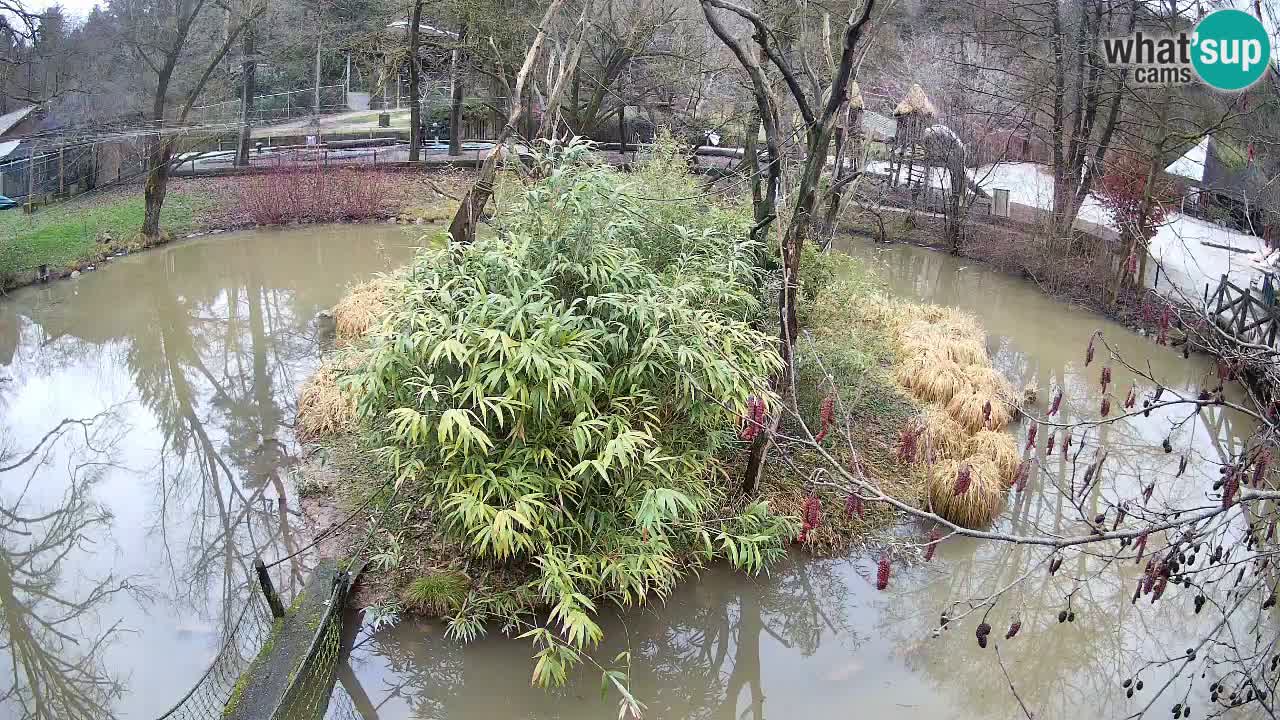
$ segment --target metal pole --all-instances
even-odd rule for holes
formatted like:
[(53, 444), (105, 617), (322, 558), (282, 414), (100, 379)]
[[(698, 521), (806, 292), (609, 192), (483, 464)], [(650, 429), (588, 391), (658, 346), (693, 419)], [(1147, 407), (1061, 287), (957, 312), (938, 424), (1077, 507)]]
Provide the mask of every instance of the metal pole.
[(314, 112), (317, 117), (320, 113), (321, 103), (320, 93), (321, 73), (321, 42), (322, 38), (319, 32), (319, 27), (317, 27), (316, 51), (315, 56), (315, 79), (314, 102)]
[(273, 617), (281, 618), (285, 617), (285, 610), (279, 596), (276, 591), (267, 570), (266, 566), (260, 558), (256, 558), (254, 562), (255, 571), (259, 580), (260, 585), (267, 602), (271, 610)]
[(36, 154), (38, 147), (38, 143), (33, 143), (31, 149), (31, 154), (29, 159), (28, 172), (28, 183), (27, 206), (29, 214), (34, 211), (33, 201), (34, 199), (34, 186), (35, 176), (34, 169)]

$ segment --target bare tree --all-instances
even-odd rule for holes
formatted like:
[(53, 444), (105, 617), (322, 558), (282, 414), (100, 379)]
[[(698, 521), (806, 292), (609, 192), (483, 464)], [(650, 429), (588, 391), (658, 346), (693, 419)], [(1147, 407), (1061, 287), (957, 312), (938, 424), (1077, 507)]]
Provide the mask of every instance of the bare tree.
[[(751, 78), (753, 96), (765, 131), (767, 162), (764, 174), (766, 186), (763, 207), (757, 209), (758, 226), (767, 227), (780, 212), (776, 206), (777, 188), (781, 181), (782, 141), (780, 103), (759, 59), (761, 54), (777, 70), (801, 118), (805, 140), (804, 155), (791, 199), (790, 217), (781, 231), (782, 285), (778, 297), (780, 325), (780, 351), (787, 368), (774, 384), (784, 388), (792, 373), (792, 357), (795, 341), (801, 248), (810, 235), (832, 137), (849, 101), (848, 88), (853, 79), (865, 26), (870, 19), (876, 0), (866, 0), (860, 10), (851, 11), (839, 35), (841, 43), (827, 83), (819, 83), (813, 67), (806, 62), (804, 68), (809, 78), (810, 91), (805, 91), (778, 31), (760, 13), (726, 0), (701, 0), (704, 15), (715, 34), (730, 50)], [(759, 433), (752, 445), (743, 484), (745, 492), (753, 492), (763, 468), (769, 433)], [(732, 34), (717, 11), (727, 11), (750, 23), (753, 33), (749, 41)], [(845, 184), (858, 176), (857, 171), (841, 179)]]
[(507, 117), (495, 140), (493, 149), (481, 168), (479, 176), (465, 194), (451, 223), (449, 233), (453, 243), (468, 244), (474, 241), (476, 226), (493, 192), (493, 184), (505, 144), (516, 132), (515, 126), (523, 110), (521, 102), (525, 87), (544, 43), (551, 25), (565, 0), (552, 0), (545, 13), (520, 67), (510, 99)]
[(173, 2), (155, 2), (151, 0), (123, 0), (115, 9), (119, 14), (125, 41), (133, 53), (152, 72), (151, 101), (148, 116), (154, 132), (147, 140), (144, 220), (140, 232), (145, 239), (154, 240), (160, 237), (160, 223), (177, 136), (189, 113), (223, 59), (247, 26), (265, 10), (265, 4), (257, 0), (248, 0), (227, 13), (224, 33), (214, 11), (216, 7), (205, 0), (177, 0)]

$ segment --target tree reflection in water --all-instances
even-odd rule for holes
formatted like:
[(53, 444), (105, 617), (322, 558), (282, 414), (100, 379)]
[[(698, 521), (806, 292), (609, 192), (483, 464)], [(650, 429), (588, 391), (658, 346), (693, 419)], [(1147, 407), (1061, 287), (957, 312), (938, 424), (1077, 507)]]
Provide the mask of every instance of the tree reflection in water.
[[(111, 718), (111, 703), (124, 690), (118, 675), (105, 666), (101, 653), (119, 632), (118, 622), (89, 634), (95, 613), (114, 595), (128, 592), (142, 599), (145, 591), (135, 584), (108, 571), (92, 576), (64, 572), (67, 557), (92, 545), (110, 523), (110, 512), (92, 498), (93, 487), (111, 465), (111, 453), (120, 433), (119, 418), (110, 412), (89, 418), (65, 420), (52, 428), (34, 448), (19, 450), (0, 438), (0, 689), (0, 705), (20, 720)], [(33, 485), (46, 479), (44, 473), (63, 467), (68, 475), (61, 495), (47, 502)]]
[[(43, 413), (81, 416), (114, 402), (128, 402), (129, 435), (121, 439), (120, 455), (130, 467), (99, 468), (102, 503), (80, 534), (96, 544), (90, 552), (72, 551), (61, 561), (68, 577), (114, 566), (115, 575), (142, 575), (156, 601), (147, 605), (114, 602), (103, 617), (87, 616), (81, 632), (67, 634), (82, 641), (117, 625), (107, 654), (110, 666), (121, 668), (97, 707), (131, 717), (149, 717), (167, 708), (205, 668), (246, 601), (255, 600), (250, 569), (256, 555), (270, 561), (302, 546), (294, 537), (301, 518), (287, 473), (298, 450), (290, 429), (297, 387), (320, 360), (313, 318), (338, 299), (346, 285), (390, 266), (412, 240), (400, 228), (308, 228), (296, 231), (245, 233), (204, 242), (178, 244), (121, 261), (71, 282), (23, 290), (0, 306), (0, 371), (0, 402), (13, 408), (4, 419), (27, 433)], [(304, 556), (276, 568), (276, 584), (287, 597), (305, 582), (310, 559)], [(36, 487), (73, 490), (57, 468), (37, 467)], [(8, 718), (10, 699), (0, 699), (0, 717)], [(6, 477), (0, 490), (15, 490)], [(381, 241), (398, 240), (387, 252)]]
[[(632, 690), (647, 706), (646, 717), (721, 720), (774, 717), (787, 711), (785, 703), (770, 705), (761, 673), (769, 654), (808, 657), (826, 645), (838, 645), (838, 654), (852, 656), (864, 641), (853, 628), (852, 583), (863, 583), (859, 576), (842, 573), (840, 562), (789, 560), (776, 567), (772, 576), (748, 580), (712, 569), (679, 589), (667, 603), (631, 615), (607, 619), (606, 642), (591, 654), (606, 666), (620, 651), (631, 652)], [(564, 688), (546, 691), (529, 686), (527, 648), (520, 641), (491, 636), (465, 646), (443, 637), (441, 623), (407, 621), (359, 642), (351, 663), (371, 702), (362, 714), (365, 719), (394, 720), (424, 717), (476, 718), (493, 717), (597, 717), (614, 714), (611, 700), (600, 700), (599, 678), (584, 670)]]

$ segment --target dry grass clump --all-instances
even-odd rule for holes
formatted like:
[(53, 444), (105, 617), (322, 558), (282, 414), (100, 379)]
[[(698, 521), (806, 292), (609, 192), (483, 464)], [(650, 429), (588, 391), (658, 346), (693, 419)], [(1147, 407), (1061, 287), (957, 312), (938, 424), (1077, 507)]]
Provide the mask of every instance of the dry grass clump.
[(967, 431), (943, 410), (936, 408), (929, 408), (920, 416), (921, 432), (919, 439), (920, 457), (929, 462), (962, 458), (968, 450), (969, 440)]
[[(935, 464), (930, 474), (928, 486), (930, 507), (932, 511), (961, 526), (975, 528), (987, 526), (1003, 511), (1006, 497), (1006, 489), (1000, 477), (999, 469), (991, 459), (979, 455), (970, 457), (962, 461), (948, 460)], [(958, 474), (962, 466), (968, 466), (970, 480), (963, 492), (957, 493)]]
[[(995, 519), (1003, 509), (1006, 491), (1016, 474), (1020, 456), (1013, 438), (1003, 433), (1020, 401), (1011, 384), (991, 366), (987, 353), (985, 331), (973, 316), (952, 308), (884, 300), (862, 311), (866, 321), (884, 329), (896, 349), (893, 377), (917, 399), (931, 406), (918, 417), (918, 466), (927, 464), (929, 507), (948, 520), (967, 527), (983, 527)], [(959, 468), (969, 467), (969, 486), (960, 494), (955, 493)]]
[(984, 430), (975, 434), (969, 440), (964, 452), (970, 456), (984, 456), (991, 459), (997, 467), (1001, 481), (1006, 488), (1013, 484), (1021, 458), (1016, 444), (1012, 436), (1006, 433), (988, 430)]
[(972, 318), (954, 312), (922, 314), (919, 319), (912, 320), (901, 327), (897, 333), (899, 349), (906, 355), (927, 353), (946, 358), (961, 365), (980, 364), (987, 362), (987, 353), (985, 347), (985, 334)]
[(961, 370), (973, 389), (992, 394), (999, 398), (1005, 406), (1017, 406), (1019, 402), (1018, 394), (1011, 383), (999, 372), (992, 368), (985, 359), (982, 363), (966, 365)]
[(1010, 413), (1006, 404), (999, 396), (984, 388), (955, 395), (946, 406), (947, 412), (972, 435), (984, 430), (1002, 431), (1009, 425)]
[(334, 363), (325, 362), (304, 384), (299, 396), (295, 432), (300, 440), (309, 441), (333, 435), (349, 427), (355, 416), (355, 400), (337, 384), (338, 369)]
[(333, 312), (336, 324), (336, 334), (338, 339), (349, 343), (361, 337), (382, 320), (387, 311), (387, 304), (391, 296), (390, 288), (391, 280), (386, 276), (381, 276), (354, 286), (335, 306)]
[(897, 381), (912, 392), (918, 399), (942, 405), (947, 404), (955, 395), (970, 391), (970, 384), (960, 366), (948, 359), (940, 358), (931, 353), (925, 352), (911, 356), (898, 367), (895, 373)]

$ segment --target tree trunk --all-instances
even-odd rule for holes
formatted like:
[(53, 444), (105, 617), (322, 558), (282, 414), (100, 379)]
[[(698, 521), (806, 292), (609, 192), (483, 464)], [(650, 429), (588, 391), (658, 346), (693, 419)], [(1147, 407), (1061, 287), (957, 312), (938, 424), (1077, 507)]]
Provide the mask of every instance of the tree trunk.
[[(847, 109), (844, 123), (836, 129), (834, 140), (836, 148), (835, 161), (832, 174), (832, 185), (825, 199), (825, 210), (819, 229), (820, 246), (825, 250), (833, 239), (837, 220), (845, 189), (851, 180), (862, 173), (862, 117), (863, 111), (860, 107)], [(845, 172), (844, 167), (851, 156), (853, 167), (849, 174)]]
[(148, 243), (160, 240), (160, 224), (162, 207), (166, 196), (172, 147), (169, 141), (160, 135), (148, 139), (147, 165), (149, 170), (144, 186), (144, 221), (140, 233)]
[(250, 149), (252, 133), (252, 122), (253, 102), (256, 91), (256, 61), (254, 44), (255, 34), (251, 26), (246, 28), (243, 40), (243, 47), (244, 57), (242, 63), (242, 105), (239, 141), (235, 165), (240, 166), (248, 166), (250, 162)]
[(556, 138), (559, 127), (560, 109), (568, 81), (575, 73), (585, 41), (585, 30), (587, 26), (587, 17), (592, 7), (592, 2), (584, 3), (583, 10), (578, 22), (578, 35), (572, 47), (562, 59), (560, 68), (549, 91), (544, 109), (544, 113), (538, 135), (550, 139)]
[(452, 52), (450, 76), (451, 93), (449, 119), (449, 129), (450, 133), (448, 155), (453, 156), (461, 155), (463, 102), (464, 91), (462, 79), (462, 47), (468, 28), (464, 22), (460, 27), (458, 32), (457, 45)]
[(421, 104), (419, 84), (419, 66), (418, 57), (420, 41), (420, 27), (422, 4), (421, 0), (414, 0), (409, 25), (409, 84), (410, 106), (410, 130), (409, 161), (414, 162), (420, 160), (421, 130)]
[(618, 129), (620, 149), (620, 153), (624, 162), (628, 149), (627, 144), (625, 120), (625, 104), (620, 104), (618, 111)]
[(510, 95), (510, 108), (506, 122), (499, 132), (491, 152), (482, 166), (480, 176), (464, 196), (450, 226), (450, 238), (453, 243), (464, 245), (474, 241), (476, 225), (493, 192), (493, 184), (504, 144), (515, 132), (522, 109), (521, 100), (528, 77), (545, 40), (547, 28), (565, 0), (552, 0), (543, 17), (537, 33), (527, 52), (516, 78), (515, 86)]

